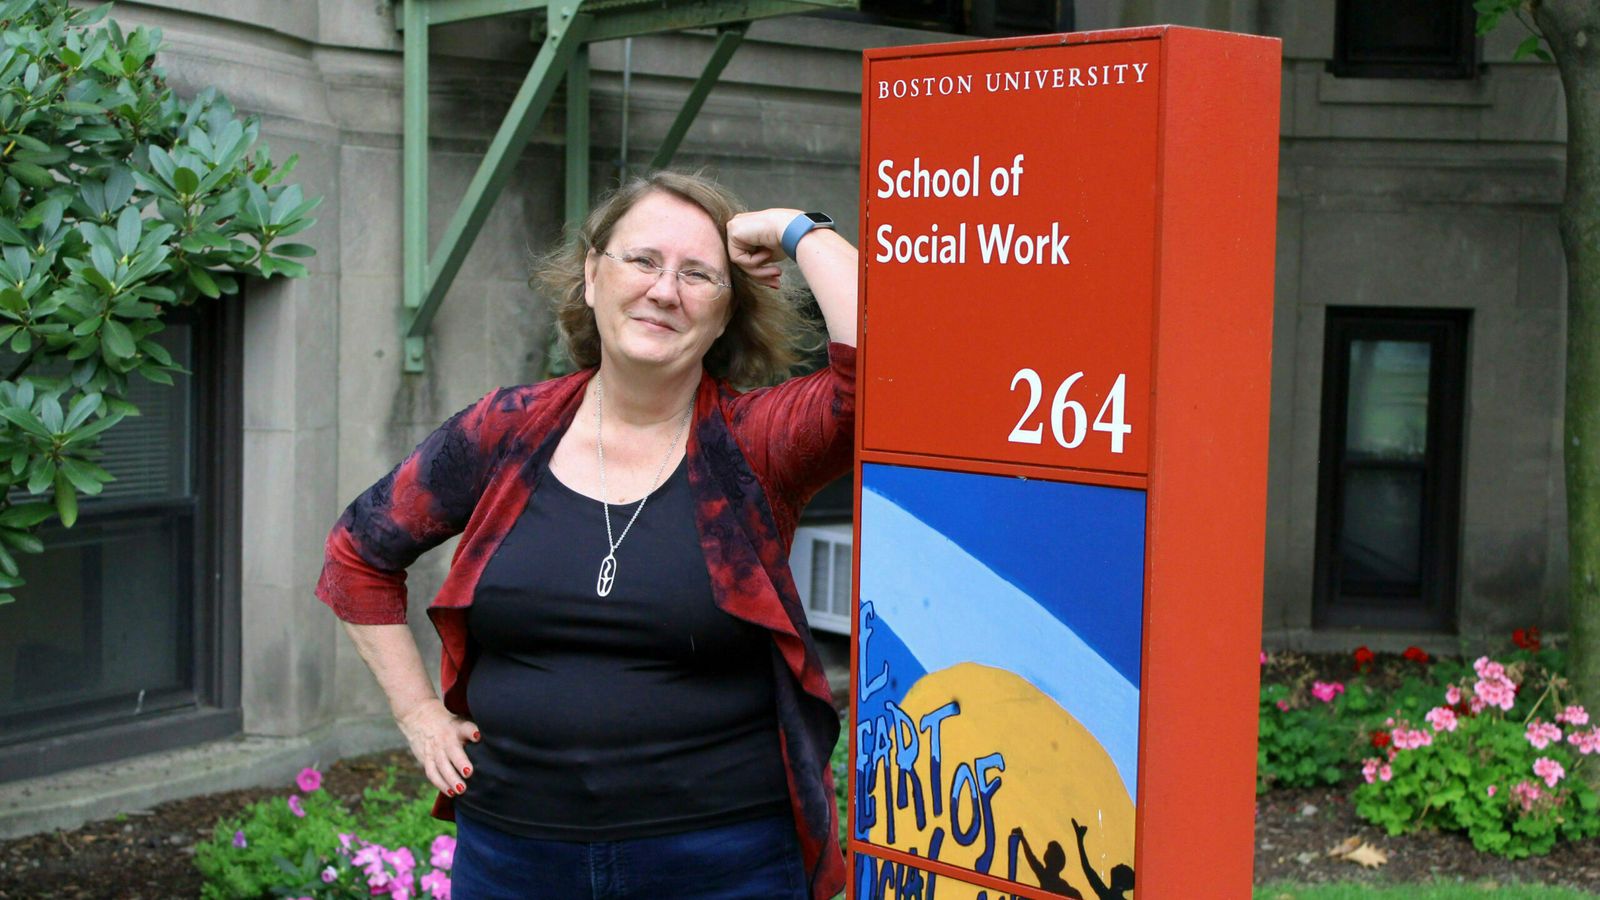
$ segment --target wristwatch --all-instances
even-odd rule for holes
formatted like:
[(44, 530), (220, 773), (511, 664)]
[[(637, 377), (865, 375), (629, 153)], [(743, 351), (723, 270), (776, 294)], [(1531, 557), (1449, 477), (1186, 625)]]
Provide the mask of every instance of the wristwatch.
[(835, 222), (829, 215), (819, 212), (805, 212), (796, 216), (784, 230), (780, 241), (783, 252), (791, 259), (795, 258), (799, 241), (808, 233), (816, 228), (835, 229)]

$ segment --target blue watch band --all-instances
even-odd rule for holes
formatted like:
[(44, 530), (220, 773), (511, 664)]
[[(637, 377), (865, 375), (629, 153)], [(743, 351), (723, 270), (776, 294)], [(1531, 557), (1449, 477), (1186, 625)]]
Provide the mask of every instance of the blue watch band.
[(798, 214), (785, 229), (780, 242), (783, 252), (791, 259), (795, 259), (799, 240), (815, 228), (834, 228), (833, 220), (825, 214), (811, 212)]

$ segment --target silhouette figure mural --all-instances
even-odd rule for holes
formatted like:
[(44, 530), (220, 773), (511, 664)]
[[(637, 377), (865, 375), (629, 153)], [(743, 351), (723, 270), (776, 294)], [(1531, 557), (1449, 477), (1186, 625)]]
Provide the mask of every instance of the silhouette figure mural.
[[(860, 531), (861, 575), (856, 637), (857, 671), (853, 768), (855, 837), (867, 843), (1072, 898), (1129, 898), (1133, 887), (1143, 575), (1144, 493), (1135, 490), (873, 464), (862, 466)], [(1009, 895), (867, 854), (856, 854), (854, 897), (996, 900)]]

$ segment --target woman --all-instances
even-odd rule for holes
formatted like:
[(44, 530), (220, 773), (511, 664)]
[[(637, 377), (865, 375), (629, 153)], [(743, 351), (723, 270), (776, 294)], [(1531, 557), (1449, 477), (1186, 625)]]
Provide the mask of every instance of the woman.
[[(845, 883), (828, 757), (839, 725), (785, 560), (798, 513), (813, 492), (848, 469), (853, 428), (857, 252), (820, 216), (782, 208), (746, 213), (719, 187), (701, 178), (662, 172), (623, 187), (594, 210), (573, 242), (542, 275), (557, 291), (557, 320), (579, 372), (536, 385), (497, 390), (450, 420), (348, 508), (330, 535), (318, 596), (336, 611), (389, 699), (394, 716), (428, 778), (442, 793), (434, 813), (459, 823), (454, 883), (457, 900), (485, 897), (832, 897)], [(434, 693), (405, 622), (404, 568), (425, 550), (459, 531), (463, 536), (430, 614), (442, 639), (442, 700)], [(817, 299), (830, 337), (828, 369), (743, 394), (731, 387), (788, 367), (795, 316), (777, 291), (784, 252), (793, 256)]]

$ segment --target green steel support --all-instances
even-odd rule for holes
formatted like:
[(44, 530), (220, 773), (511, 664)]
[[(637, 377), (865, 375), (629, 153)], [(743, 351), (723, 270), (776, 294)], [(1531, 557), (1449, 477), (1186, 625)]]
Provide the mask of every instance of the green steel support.
[[(429, 0), (430, 13), (428, 17), (430, 24), (437, 25), (477, 18), (483, 18), (528, 11), (546, 7), (550, 0)], [(403, 31), (408, 26), (403, 22), (399, 26)]]
[[(575, 14), (576, 0), (567, 0), (549, 8), (548, 28), (542, 47), (456, 211), (449, 222), (429, 265), (427, 289), (406, 330), (407, 338), (425, 335), (448, 289), (533, 132), (593, 20), (587, 15)], [(421, 371), (423, 360), (411, 360), (408, 353), (406, 371)]]
[(568, 69), (566, 81), (565, 184), (565, 223), (570, 228), (577, 228), (588, 214), (590, 193), (590, 84), (589, 51), (586, 46), (578, 48)]
[(663, 169), (669, 165), (683, 139), (724, 69), (741, 42), (749, 25), (747, 21), (721, 27), (711, 54), (702, 73), (692, 87), (671, 127), (664, 138), (651, 163), (652, 169)]
[[(703, 73), (698, 78), (651, 164), (657, 168), (667, 166), (752, 20), (828, 8), (856, 8), (858, 0), (395, 0), (400, 6), (397, 27), (404, 33), (403, 266), (403, 369), (411, 373), (425, 369), (425, 337), (442, 301), (559, 84), (567, 82), (565, 219), (574, 228), (588, 215), (590, 191), (589, 42), (693, 28), (719, 27), (719, 36)], [(431, 258), (428, 246), (428, 44), (431, 25), (544, 9), (546, 22), (533, 28), (541, 48)]]
[[(401, 19), (406, 25), (404, 37), (403, 108), (403, 314), (408, 321), (414, 319), (428, 285), (428, 138), (429, 134), (428, 27), (429, 4), (423, 0), (404, 0)], [(403, 357), (405, 370), (420, 371), (424, 347), (423, 338), (409, 334), (404, 335)]]
[[(595, 26), (588, 37), (591, 42), (693, 28), (703, 28), (784, 15), (830, 9), (857, 9), (856, 0), (696, 0), (691, 3), (663, 7), (655, 4), (633, 4), (611, 8), (597, 9)], [(585, 11), (590, 10), (592, 4), (585, 4)]]

